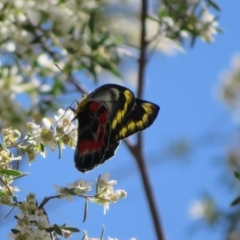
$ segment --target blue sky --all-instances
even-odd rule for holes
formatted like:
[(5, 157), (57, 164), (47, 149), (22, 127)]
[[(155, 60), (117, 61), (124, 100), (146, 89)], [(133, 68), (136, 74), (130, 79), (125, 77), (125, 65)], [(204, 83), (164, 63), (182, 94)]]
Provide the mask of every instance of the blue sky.
[[(228, 194), (217, 181), (223, 168), (222, 159), (228, 146), (225, 141), (224, 145), (197, 146), (185, 161), (166, 157), (166, 147), (170, 143), (182, 138), (197, 139), (210, 131), (223, 132), (234, 131), (235, 127), (229, 112), (217, 96), (217, 89), (220, 79), (220, 75), (223, 70), (229, 68), (231, 60), (235, 53), (240, 51), (240, 34), (239, 27), (240, 17), (239, 13), (240, 1), (233, 1), (229, 2), (221, 0), (219, 4), (222, 10), (219, 21), (224, 33), (217, 36), (214, 44), (208, 44), (198, 41), (193, 49), (186, 48), (186, 54), (178, 54), (171, 57), (156, 53), (151, 60), (147, 72), (147, 83), (145, 88), (144, 99), (157, 103), (161, 108), (158, 118), (152, 126), (144, 132), (145, 153), (150, 179), (166, 236), (170, 240), (181, 240), (185, 239), (198, 240), (206, 239), (221, 240), (221, 230), (219, 229), (214, 232), (203, 230), (187, 238), (187, 230), (192, 220), (189, 214), (189, 206), (196, 200), (200, 198), (203, 192), (208, 191), (216, 197), (221, 199), (220, 205), (227, 209), (234, 196)], [(111, 178), (118, 181), (117, 188), (126, 190), (128, 194), (127, 198), (110, 205), (110, 209), (105, 216), (101, 205), (89, 204), (88, 218), (84, 224), (82, 223), (84, 200), (75, 198), (71, 203), (66, 200), (52, 200), (46, 206), (51, 222), (76, 226), (82, 230), (87, 229), (90, 237), (100, 237), (102, 225), (105, 225), (105, 236), (115, 237), (122, 240), (126, 240), (135, 237), (139, 240), (155, 239), (154, 231), (140, 177), (134, 160), (122, 142), (115, 158), (85, 175), (81, 174), (74, 168), (73, 157), (74, 151), (69, 149), (64, 150), (62, 158), (58, 161), (58, 153), (49, 153), (46, 159), (39, 157), (37, 162), (30, 166), (26, 165), (24, 171), (28, 171), (32, 174), (18, 181), (20, 190), (19, 199), (23, 198), (31, 191), (36, 192), (39, 203), (46, 196), (54, 195), (55, 191), (52, 184), (65, 185), (81, 178), (92, 181), (100, 174), (110, 172)], [(1, 236), (5, 236), (15, 225), (13, 212), (5, 221), (1, 220)], [(80, 235), (75, 235), (72, 239), (80, 239)]]

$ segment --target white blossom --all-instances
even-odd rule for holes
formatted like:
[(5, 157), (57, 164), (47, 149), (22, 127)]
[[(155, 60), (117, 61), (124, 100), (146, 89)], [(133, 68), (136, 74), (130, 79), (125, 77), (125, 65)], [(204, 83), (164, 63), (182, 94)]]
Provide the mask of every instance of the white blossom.
[(199, 28), (201, 38), (205, 41), (209, 42), (213, 42), (214, 40), (214, 35), (216, 35), (218, 31), (217, 32), (218, 23), (215, 18), (213, 14), (212, 14), (206, 9), (205, 9), (202, 15), (202, 19), (201, 21), (198, 25), (198, 30)]

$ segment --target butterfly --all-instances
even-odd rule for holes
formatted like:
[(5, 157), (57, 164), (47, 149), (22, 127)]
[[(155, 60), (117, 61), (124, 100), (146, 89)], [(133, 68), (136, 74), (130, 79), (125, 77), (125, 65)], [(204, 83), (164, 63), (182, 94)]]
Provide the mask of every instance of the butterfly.
[(74, 120), (78, 120), (78, 137), (77, 144), (74, 156), (75, 166), (79, 171), (84, 172), (91, 170), (104, 162), (114, 156), (115, 152), (118, 147), (121, 140), (135, 133), (143, 130), (151, 125), (157, 117), (160, 107), (153, 103), (136, 98), (131, 90), (122, 86), (115, 84), (107, 84), (98, 88), (89, 94), (83, 97), (81, 101), (77, 103), (76, 109), (71, 108), (75, 114)]

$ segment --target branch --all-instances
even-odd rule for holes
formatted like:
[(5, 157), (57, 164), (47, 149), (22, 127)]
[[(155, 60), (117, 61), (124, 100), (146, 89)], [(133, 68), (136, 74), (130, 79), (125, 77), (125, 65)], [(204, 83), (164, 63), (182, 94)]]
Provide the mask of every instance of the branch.
[[(164, 235), (162, 229), (157, 207), (155, 201), (151, 187), (148, 174), (146, 164), (145, 166), (145, 161), (142, 150), (143, 149), (142, 144), (142, 133), (140, 132), (137, 137), (137, 141), (136, 145), (131, 144), (127, 139), (125, 143), (132, 154), (136, 160), (139, 168), (142, 180), (150, 209), (157, 237), (158, 240), (164, 240)], [(143, 95), (144, 79), (147, 59), (146, 55), (147, 51), (148, 43), (146, 39), (146, 23), (148, 4), (148, 0), (142, 0), (141, 13), (141, 27), (140, 48), (139, 65), (138, 74), (139, 72), (138, 79), (138, 85), (137, 95), (140, 99)]]

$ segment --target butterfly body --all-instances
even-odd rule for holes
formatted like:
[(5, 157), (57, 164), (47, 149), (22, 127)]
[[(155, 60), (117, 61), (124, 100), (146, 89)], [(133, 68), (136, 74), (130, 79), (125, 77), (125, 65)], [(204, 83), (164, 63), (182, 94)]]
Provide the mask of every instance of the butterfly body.
[(77, 105), (75, 112), (75, 117), (78, 121), (78, 139), (74, 158), (77, 169), (82, 172), (89, 171), (113, 156), (121, 140), (139, 131), (143, 130), (151, 125), (157, 117), (159, 109), (158, 105), (136, 98), (130, 90), (122, 86), (114, 84), (107, 84), (100, 87), (82, 99)]

